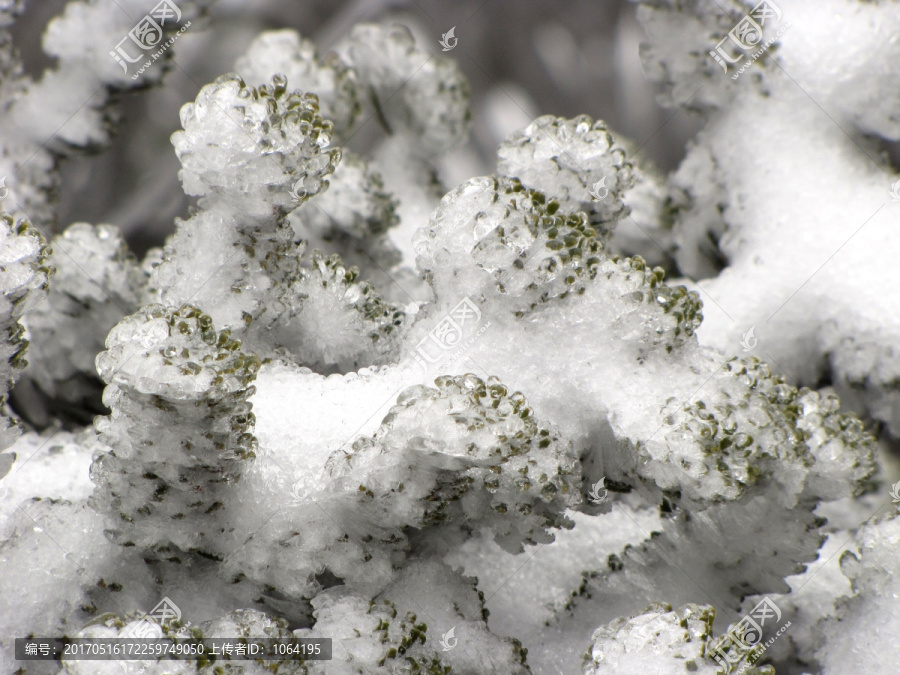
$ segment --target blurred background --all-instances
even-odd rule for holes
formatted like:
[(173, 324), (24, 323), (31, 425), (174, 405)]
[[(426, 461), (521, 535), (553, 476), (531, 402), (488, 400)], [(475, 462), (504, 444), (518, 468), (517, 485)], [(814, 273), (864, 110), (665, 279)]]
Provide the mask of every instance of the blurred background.
[[(235, 61), (260, 31), (291, 27), (315, 42), (325, 52), (355, 23), (365, 21), (405, 23), (423, 47), (441, 53), (440, 37), (454, 26), (458, 45), (445, 55), (455, 60), (471, 82), (473, 97), (473, 135), (468, 145), (445, 158), (438, 169), (448, 190), (471, 176), (493, 172), (497, 145), (507, 134), (545, 113), (571, 117), (582, 113), (605, 120), (613, 131), (633, 141), (640, 154), (666, 172), (676, 166), (684, 153), (685, 143), (701, 125), (689, 112), (663, 109), (655, 103), (653, 89), (642, 74), (639, 53), (642, 31), (635, 17), (635, 5), (625, 0), (568, 0), (564, 4), (542, 0), (360, 0), (344, 2), (318, 0), (218, 0), (204, 25), (193, 25), (173, 47), (174, 59), (161, 87), (125, 94), (114, 100), (112, 124), (118, 130), (112, 146), (97, 154), (79, 156), (61, 163), (62, 184), (57, 232), (75, 222), (108, 223), (121, 227), (137, 255), (158, 244), (174, 229), (173, 218), (186, 215), (189, 204), (177, 178), (179, 166), (168, 137), (179, 128), (179, 108), (195, 98), (201, 86), (232, 70)], [(16, 23), (15, 39), (28, 71), (35, 76), (52, 63), (41, 50), (41, 37), (48, 22), (63, 10), (66, 0), (43, 0), (27, 3), (25, 15)], [(364, 126), (352, 140), (351, 149), (363, 150), (371, 137)]]

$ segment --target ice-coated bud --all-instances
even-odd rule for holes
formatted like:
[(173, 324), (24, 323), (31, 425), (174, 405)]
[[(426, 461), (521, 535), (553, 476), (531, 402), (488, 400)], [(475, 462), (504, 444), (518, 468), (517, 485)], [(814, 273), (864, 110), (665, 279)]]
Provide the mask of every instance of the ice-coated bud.
[(523, 130), (517, 131), (506, 138), (499, 148), (497, 171), (499, 175), (518, 179), (527, 187), (541, 192), (558, 202), (560, 210), (564, 213), (583, 211), (589, 215), (592, 225), (605, 234), (614, 228), (616, 221), (627, 214), (628, 210), (623, 201), (624, 193), (633, 184), (632, 167), (622, 147), (618, 146), (604, 123), (584, 115), (571, 119), (566, 119), (548, 115), (538, 118)]
[[(118, 638), (131, 641), (164, 636), (179, 640), (185, 651), (204, 649), (207, 655), (213, 651), (212, 644), (203, 640), (225, 639), (232, 644), (232, 654), (238, 653), (236, 643), (241, 644), (246, 655), (247, 640), (286, 639), (293, 637), (287, 621), (255, 609), (237, 609), (218, 617), (193, 625), (187, 620), (173, 617), (164, 619), (139, 612), (129, 612), (123, 615), (109, 613), (99, 616), (75, 633), (74, 637), (86, 639)], [(115, 672), (120, 675), (163, 675), (167, 673), (186, 675), (200, 673), (241, 673), (245, 675), (259, 675), (276, 672), (286, 675), (299, 675), (310, 672), (305, 661), (295, 656), (283, 659), (252, 660), (248, 659), (235, 669), (231, 666), (210, 668), (207, 664), (216, 662), (216, 656), (207, 661), (198, 660), (173, 668), (171, 659), (148, 654), (139, 659), (124, 659), (114, 661)], [(62, 657), (61, 675), (83, 675), (89, 672), (105, 672), (98, 670), (85, 670), (83, 660)]]
[(217, 325), (232, 331), (248, 348), (263, 357), (275, 354), (288, 355), (303, 365), (315, 368), (355, 369), (383, 361), (395, 353), (398, 330), (404, 323), (404, 312), (383, 300), (371, 284), (360, 279), (357, 267), (345, 265), (340, 256), (314, 251), (308, 256), (305, 241), (295, 242), (290, 224), (282, 222), (269, 231), (241, 232), (244, 221), (232, 211), (217, 208), (198, 212), (192, 219), (181, 221), (151, 279), (163, 302), (174, 307), (189, 301), (210, 314)]
[[(517, 639), (499, 637), (488, 630), (485, 619), (483, 595), (476, 590), (476, 579), (463, 576), (441, 563), (430, 560), (411, 562), (399, 576), (397, 583), (373, 599), (355, 594), (340, 586), (326, 590), (311, 600), (316, 621), (313, 628), (296, 630), (293, 635), (303, 638), (342, 636), (333, 640), (333, 662), (346, 664), (350, 672), (381, 673), (415, 672), (422, 673), (505, 673), (523, 675), (530, 672), (525, 663), (525, 651)], [(333, 672), (326, 661), (310, 661), (309, 675), (328, 675)]]
[(500, 294), (509, 296), (510, 309), (521, 312), (531, 310), (536, 304), (580, 290), (595, 275), (602, 258), (604, 245), (584, 213), (562, 213), (557, 201), (526, 187), (518, 180), (501, 177), (483, 177), (470, 179), (445, 196), (425, 227), (416, 232), (417, 265), (431, 283), (438, 297), (486, 296)]
[(190, 305), (176, 309), (153, 304), (122, 320), (109, 334), (106, 351), (97, 356), (97, 370), (108, 385), (103, 402), (112, 410), (109, 416), (96, 418), (95, 427), (110, 451), (95, 458), (91, 471), (96, 488), (91, 503), (98, 510), (111, 516), (111, 533), (115, 542), (146, 547), (170, 543), (186, 550), (199, 550), (214, 555), (224, 544), (218, 511), (225, 506), (229, 485), (240, 478), (243, 463), (255, 457), (254, 419), (248, 399), (254, 391), (252, 384), (260, 364), (256, 356), (242, 351), (240, 342), (232, 339), (229, 331), (216, 332), (209, 317)]
[(384, 188), (382, 177), (363, 157), (349, 151), (344, 151), (340, 162), (330, 180), (330, 186), (327, 191), (304, 203), (291, 214), (297, 236), (307, 241), (311, 248), (315, 248), (318, 241), (331, 241), (342, 234), (362, 241), (383, 233), (398, 223), (396, 212), (397, 202)]
[(699, 296), (683, 287), (663, 284), (664, 272), (661, 268), (649, 269), (641, 258), (610, 257), (602, 237), (584, 212), (564, 213), (555, 199), (548, 199), (543, 193), (526, 188), (519, 180), (501, 177), (472, 178), (444, 197), (427, 225), (416, 232), (417, 265), (432, 285), (438, 297), (457, 298), (469, 296), (474, 299), (495, 298), (499, 305), (521, 317), (547, 302), (582, 295), (591, 284), (602, 284), (615, 303), (621, 303), (621, 314), (640, 310), (648, 345), (664, 343), (670, 348), (692, 335), (702, 318)]
[[(637, 16), (647, 36), (640, 50), (643, 69), (648, 79), (659, 87), (658, 101), (666, 106), (700, 110), (726, 106), (739, 91), (749, 88), (764, 89), (764, 82), (769, 73), (779, 71), (774, 61), (777, 57), (777, 21), (765, 21), (759, 43), (740, 45), (742, 30), (749, 40), (757, 39), (755, 27), (746, 18), (757, 3), (750, 0), (699, 0), (687, 4), (670, 0), (641, 0), (637, 9)], [(769, 50), (772, 54), (752, 61), (753, 75), (744, 75), (738, 83), (731, 79), (734, 74), (769, 39), (776, 43)], [(737, 38), (730, 37), (732, 30)]]
[[(873, 455), (875, 443), (853, 416), (840, 413), (834, 398), (791, 386), (755, 358), (727, 360), (708, 378), (692, 403), (671, 399), (661, 408), (662, 425), (649, 441), (640, 440), (631, 447), (625, 461), (640, 478), (623, 477), (625, 483), (663, 488), (664, 518), (660, 532), (638, 546), (626, 547), (614, 568), (587, 582), (589, 601), (601, 607), (622, 592), (650, 602), (655, 596), (644, 588), (670, 588), (667, 598), (675, 603), (689, 602), (693, 592), (679, 588), (685, 570), (691, 570), (693, 578), (703, 579), (704, 589), (725, 608), (739, 606), (744, 597), (757, 593), (788, 593), (785, 578), (803, 572), (807, 563), (813, 562), (826, 537), (821, 528), (826, 523), (816, 510), (826, 502), (861, 494), (874, 473)], [(767, 537), (755, 536), (766, 529)]]
[(334, 125), (320, 115), (317, 95), (290, 89), (284, 75), (274, 75), (271, 84), (252, 87), (235, 75), (226, 75), (203, 87), (194, 103), (189, 103), (181, 108), (182, 130), (173, 134), (172, 141), (182, 166), (180, 175), (186, 194), (207, 198), (200, 205), (221, 200), (239, 212), (259, 220), (266, 220), (293, 204), (308, 198), (327, 188), (328, 179), (340, 158), (340, 149), (330, 148)]
[(360, 438), (349, 455), (340, 451), (330, 461), (332, 476), (343, 483), (361, 486), (356, 495), (360, 510), (383, 525), (424, 528), (477, 522), (491, 530), (499, 544), (510, 551), (520, 552), (526, 544), (547, 543), (553, 540), (552, 529), (571, 526), (563, 512), (580, 502), (580, 465), (574, 448), (551, 427), (537, 423), (522, 393), (510, 391), (494, 377), (485, 381), (473, 374), (456, 377), (439, 377), (435, 387), (415, 386), (403, 392), (372, 438)]
[(789, 504), (812, 495), (826, 500), (850, 497), (858, 493), (864, 481), (871, 475), (874, 441), (855, 417), (841, 413), (835, 396), (824, 396), (805, 388), (799, 390), (758, 360), (754, 357), (743, 359), (731, 358), (710, 377), (705, 394), (688, 403), (670, 399), (660, 411), (664, 422), (658, 438), (638, 445), (640, 473), (665, 490), (678, 490), (682, 497), (698, 500), (736, 500), (756, 486), (777, 485), (780, 497)]
[(320, 56), (314, 43), (292, 29), (265, 31), (252, 41), (244, 55), (237, 60), (234, 68), (246, 82), (255, 85), (268, 83), (275, 74), (284, 74), (290, 88), (313, 93), (318, 96), (321, 115), (334, 123), (334, 133), (338, 138), (350, 131), (361, 110), (358, 93), (358, 86), (353, 72), (336, 53), (331, 52), (324, 56)]

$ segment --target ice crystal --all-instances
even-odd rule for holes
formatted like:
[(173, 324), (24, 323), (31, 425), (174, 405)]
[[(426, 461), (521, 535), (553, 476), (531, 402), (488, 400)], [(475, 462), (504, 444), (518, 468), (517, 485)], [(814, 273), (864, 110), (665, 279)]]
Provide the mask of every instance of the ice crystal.
[[(137, 261), (114, 226), (76, 223), (47, 244), (34, 227), (5, 214), (0, 221), (5, 396), (25, 367), (26, 330), (33, 344), (27, 376), (40, 396), (91, 412), (100, 377), (105, 408), (89, 428), (24, 429), (6, 404), (0, 446), (0, 669), (14, 670), (12, 635), (126, 636), (161, 597), (174, 598), (187, 618), (162, 622), (160, 633), (184, 637), (331, 637), (334, 660), (230, 664), (153, 660), (113, 663), (122, 672), (442, 673), (635, 672), (772, 675), (763, 659), (824, 673), (873, 672), (894, 656), (888, 630), (870, 630), (867, 616), (894, 618), (896, 516), (871, 518), (877, 447), (869, 426), (846, 411), (848, 404), (896, 430), (896, 390), (894, 298), (870, 292), (873, 274), (890, 268), (894, 239), (873, 247), (890, 218), (853, 241), (861, 249), (830, 265), (824, 254), (846, 239), (850, 208), (874, 197), (873, 168), (857, 155), (858, 143), (808, 109), (793, 115), (800, 94), (780, 75), (785, 65), (861, 134), (898, 135), (890, 99), (863, 106), (888, 73), (856, 71), (846, 101), (805, 52), (822, 53), (790, 30), (735, 86), (708, 52), (752, 7), (747, 3), (640, 1), (638, 14), (648, 33), (643, 62), (667, 103), (688, 106), (707, 120), (679, 169), (667, 178), (638, 156), (641, 149), (589, 117), (539, 116), (500, 144), (496, 173), (442, 187), (440, 157), (465, 143), (471, 120), (468, 84), (454, 60), (416, 43), (405, 26), (358, 24), (326, 55), (295, 31), (269, 31), (257, 37), (236, 64), (181, 109), (182, 129), (172, 136), (184, 191), (198, 201), (164, 244)], [(6, 30), (22, 7), (0, 7), (0, 100), (11, 100), (0, 167), (10, 167), (9, 199), (49, 220), (55, 175), (42, 175), (65, 147), (94, 147), (106, 142), (107, 93), (159, 81), (165, 67), (129, 78), (76, 27), (91, 21), (104, 39), (127, 34), (128, 22), (99, 0), (73, 3), (47, 29), (48, 50), (59, 62), (36, 83), (25, 75)], [(741, 650), (727, 645), (757, 597), (770, 593), (798, 627), (774, 646)], [(821, 198), (822, 231), (810, 236), (807, 216), (773, 166), (800, 174), (807, 195), (851, 171), (843, 205)], [(63, 105), (91, 86), (105, 93), (45, 148), (35, 140), (66, 113)], [(850, 46), (881, 6), (860, 3), (847, 12)], [(860, 547), (840, 556), (843, 586), (836, 565), (799, 593), (853, 535)], [(663, 265), (694, 276), (716, 275), (716, 280), (669, 283)], [(789, 289), (806, 295), (771, 328)], [(92, 662), (62, 659), (62, 673), (88, 673)], [(835, 27), (811, 8), (796, 7), (796, 18)], [(355, 132), (371, 118), (376, 138), (356, 145)], [(826, 363), (845, 404), (821, 384)], [(872, 38), (891, 52), (891, 21)], [(184, 19), (197, 19), (206, 3), (185, 3)], [(36, 158), (26, 171), (15, 170), (28, 151)], [(143, 2), (122, 0), (129, 10), (148, 11)]]

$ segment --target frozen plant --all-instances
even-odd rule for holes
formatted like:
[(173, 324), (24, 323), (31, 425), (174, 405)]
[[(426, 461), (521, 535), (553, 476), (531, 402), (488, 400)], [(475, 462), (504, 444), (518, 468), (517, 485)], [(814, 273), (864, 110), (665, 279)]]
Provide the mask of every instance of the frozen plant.
[[(662, 87), (663, 103), (695, 109), (706, 122), (669, 182), (676, 256), (682, 273), (699, 281), (704, 294), (706, 319), (699, 331), (702, 342), (732, 351), (750, 329), (758, 343), (757, 355), (777, 365), (792, 381), (812, 386), (827, 377), (849, 406), (885, 424), (893, 436), (900, 434), (900, 397), (896, 349), (898, 304), (895, 294), (876, 291), (885, 271), (895, 266), (898, 254), (896, 185), (900, 177), (887, 160), (883, 144), (900, 139), (895, 96), (884, 93), (896, 91), (900, 50), (895, 39), (900, 18), (895, 4), (834, 0), (770, 4), (764, 19), (761, 44), (775, 40), (766, 57), (752, 60), (749, 54), (725, 72), (706, 52), (753, 10), (753, 2), (703, 0), (687, 6), (667, 1), (641, 1), (637, 12), (650, 37), (645, 54), (645, 69)], [(733, 80), (749, 61), (753, 65)]]
[[(730, 287), (757, 312), (773, 300), (753, 279), (789, 287), (796, 268), (776, 265), (784, 255), (803, 270), (816, 258), (802, 243), (812, 223), (766, 186), (777, 181), (761, 167), (783, 150), (772, 140), (762, 158), (738, 162), (751, 104), (786, 137), (798, 130), (779, 116), (798, 104), (774, 62), (759, 61), (733, 81), (709, 55), (719, 33), (758, 7), (645, 0), (637, 10), (647, 29), (646, 68), (669, 102), (695, 107), (709, 122), (678, 171), (663, 178), (600, 119), (542, 115), (499, 144), (495, 172), (443, 187), (437, 177), (438, 158), (465, 143), (471, 120), (468, 84), (455, 62), (398, 25), (358, 24), (327, 54), (292, 30), (264, 32), (235, 64), (183, 106), (173, 144), (185, 193), (198, 200), (167, 241), (138, 261), (114, 226), (76, 223), (49, 242), (18, 212), (0, 220), (7, 390), (26, 367), (41, 392), (86, 407), (102, 381), (103, 412), (82, 429), (34, 431), (5, 405), (0, 470), (0, 670), (30, 673), (90, 673), (91, 661), (16, 661), (14, 636), (127, 637), (163, 597), (179, 608), (153, 629), (183, 639), (283, 637), (331, 639), (332, 660), (301, 658), (261, 662), (148, 659), (107, 664), (125, 673), (589, 673), (738, 674), (874, 672), (872, 653), (887, 653), (886, 634), (865, 635), (871, 613), (892, 621), (894, 512), (860, 528), (875, 509), (877, 433), (895, 432), (879, 396), (892, 396), (890, 334), (840, 316), (841, 308), (875, 319), (894, 299), (852, 295), (877, 272), (849, 262), (839, 306), (797, 295), (796, 326), (833, 311), (814, 350), (759, 325), (760, 352), (739, 351), (722, 322)], [(720, 246), (729, 265), (713, 280), (667, 282), (665, 270), (621, 251), (654, 241), (687, 277), (716, 274), (702, 256)], [(862, 109), (872, 74), (859, 75), (854, 96), (839, 98), (844, 113), (868, 133), (892, 129), (888, 109)], [(369, 153), (344, 147), (369, 119), (380, 128)], [(864, 21), (885, 11), (877, 4), (828, 0)], [(857, 382), (862, 419), (843, 408), (836, 392)], [(837, 536), (860, 545), (840, 556), (842, 577), (827, 567)], [(847, 140), (814, 147), (831, 162), (849, 161)], [(771, 49), (781, 58), (812, 56), (788, 45), (798, 26)], [(797, 160), (796, 172), (811, 185), (826, 165)], [(816, 378), (829, 357), (834, 389)], [(68, 19), (99, 6), (72, 2)], [(778, 345), (798, 357), (783, 369)], [(896, 236), (871, 255), (888, 256)], [(854, 179), (872, 189), (862, 168)], [(777, 219), (798, 218), (795, 231)]]
[[(52, 236), (57, 217), (60, 165), (67, 157), (100, 151), (109, 145), (121, 115), (114, 104), (121, 93), (160, 84), (170, 67), (178, 35), (200, 20), (213, 0), (76, 0), (69, 0), (62, 13), (49, 22), (42, 41), (43, 52), (55, 62), (36, 79), (27, 73), (13, 38), (16, 21), (25, 10), (25, 0), (12, 0), (0, 4), (0, 98), (3, 102), (0, 129), (0, 208), (16, 220), (24, 219), (47, 240), (54, 239), (48, 266), (60, 271), (59, 281), (50, 291), (50, 302), (37, 310), (28, 329), (35, 339), (30, 380), (45, 397), (59, 401), (75, 417), (87, 424), (96, 410), (98, 382), (93, 362), (110, 327), (143, 304), (141, 273), (116, 228), (103, 225), (76, 224), (65, 235)], [(100, 264), (100, 258), (109, 258), (114, 264)], [(149, 30), (134, 33), (140, 25)]]
[[(12, 36), (17, 18), (25, 11), (26, 0), (5, 0), (0, 7), (0, 95), (3, 101), (3, 124), (0, 133), (0, 175), (6, 179), (0, 202), (4, 211), (32, 220), (35, 227), (46, 228), (54, 221), (59, 180), (57, 169), (61, 160), (78, 152), (95, 151), (109, 143), (118, 114), (113, 105), (113, 94), (159, 83), (170, 66), (172, 51), (162, 49), (174, 35), (200, 18), (213, 0), (182, 0), (166, 4), (156, 0), (69, 0), (61, 14), (49, 21), (41, 46), (55, 64), (42, 72), (37, 80), (26, 73)], [(128, 35), (144, 16), (151, 16), (155, 25), (132, 40)]]

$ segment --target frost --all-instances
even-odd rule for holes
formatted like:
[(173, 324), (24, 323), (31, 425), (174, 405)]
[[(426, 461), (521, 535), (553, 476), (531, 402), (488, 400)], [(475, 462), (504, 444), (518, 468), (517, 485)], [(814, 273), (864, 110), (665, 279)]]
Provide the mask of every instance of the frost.
[[(470, 527), (485, 528), (509, 551), (521, 551), (523, 546), (553, 541), (553, 529), (572, 526), (564, 511), (579, 502), (578, 460), (571, 447), (552, 430), (536, 422), (522, 394), (509, 391), (498, 382), (471, 376), (438, 380), (436, 389), (419, 385), (402, 391), (373, 435), (362, 435), (351, 444), (306, 460), (302, 468), (274, 442), (268, 458), (284, 472), (296, 471), (297, 481), (280, 488), (272, 485), (262, 513), (274, 507), (276, 513), (254, 537), (279, 544), (264, 551), (240, 550), (233, 564), (253, 579), (287, 588), (305, 596), (314, 595), (319, 584), (314, 579), (326, 570), (353, 588), (382, 588), (395, 577), (389, 561), (400, 556), (446, 550), (450, 543), (463, 539)], [(263, 464), (244, 488), (241, 498), (249, 502), (266, 469)], [(253, 527), (254, 518), (244, 518), (237, 528)], [(277, 504), (290, 500), (289, 509), (278, 509)], [(313, 391), (312, 401), (323, 399), (322, 393)], [(318, 434), (328, 448), (328, 433)]]
[[(847, 405), (886, 424), (895, 436), (900, 425), (895, 352), (897, 306), (891, 293), (872, 293), (882, 270), (892, 268), (896, 259), (896, 212), (889, 189), (898, 179), (873, 143), (857, 140), (868, 135), (895, 141), (900, 136), (894, 98), (884, 95), (898, 76), (889, 66), (897, 57), (897, 17), (876, 4), (833, 0), (815, 5), (780, 6), (780, 15), (765, 22), (763, 41), (775, 40), (764, 57), (753, 60), (747, 54), (725, 73), (708, 52), (755, 6), (752, 2), (702, 2), (687, 4), (656, 0), (639, 4), (638, 15), (649, 35), (643, 62), (652, 79), (664, 85), (662, 102), (700, 109), (706, 125), (691, 144), (681, 167), (669, 178), (675, 218), (673, 234), (679, 266), (700, 284), (706, 296), (706, 320), (698, 333), (702, 342), (730, 352), (752, 326), (767, 359), (802, 384), (813, 385), (827, 373)], [(739, 68), (752, 60), (752, 66), (734, 80)]]
[[(454, 673), (636, 672), (770, 675), (778, 671), (875, 672), (893, 655), (895, 515), (870, 519), (880, 508), (878, 464), (896, 423), (895, 297), (878, 289), (897, 257), (877, 167), (859, 154), (875, 142), (849, 136), (799, 99), (784, 66), (858, 133), (897, 137), (891, 97), (876, 96), (889, 71), (854, 72), (848, 97), (814, 66), (824, 48), (789, 30), (737, 81), (724, 76), (709, 50), (751, 8), (748, 3), (643, 1), (637, 11), (647, 31), (644, 64), (669, 104), (686, 105), (707, 121), (678, 170), (666, 178), (640, 156), (640, 148), (591, 117), (538, 116), (499, 145), (496, 173), (442, 186), (443, 155), (465, 144), (471, 120), (468, 84), (453, 59), (415, 41), (406, 27), (358, 24), (326, 55), (293, 30), (263, 32), (228, 73), (201, 88), (172, 137), (184, 192), (197, 200), (163, 245), (137, 261), (114, 226), (76, 223), (47, 243), (33, 226), (5, 215), (0, 220), (0, 276), (6, 393), (23, 371), (45, 399), (66, 402), (88, 418), (101, 380), (104, 407), (91, 426), (69, 430), (47, 412), (47, 429), (32, 429), (6, 404), (0, 448), (0, 670), (15, 670), (11, 635), (122, 636), (163, 596), (178, 604), (185, 618), (161, 624), (163, 634), (200, 637), (298, 636), (332, 638), (334, 660), (242, 664), (156, 661), (109, 663), (123, 672)], [(44, 37), (58, 65), (35, 83), (24, 75), (5, 30), (21, 7), (0, 10), (0, 99), (10, 101), (2, 162), (14, 167), (44, 124), (56, 123), (74, 94), (94, 85), (104, 98), (58, 136), (58, 144), (92, 148), (106, 141), (107, 92), (159, 81), (164, 63), (130, 85), (80, 27), (94, 21), (102, 38), (128, 33), (105, 1), (70, 3)], [(759, 598), (771, 595), (796, 628), (774, 645), (738, 652), (725, 644)], [(38, 151), (32, 166), (9, 181), (11, 198), (49, 218), (54, 158)], [(883, 6), (827, 1), (847, 10), (848, 50)], [(814, 8), (786, 7), (783, 14), (839, 38)], [(892, 55), (892, 18), (871, 38)], [(855, 535), (859, 549), (839, 556), (846, 583), (829, 562)], [(92, 662), (62, 661), (62, 673), (94, 673)], [(872, 202), (871, 228), (852, 220)], [(203, 3), (185, 3), (185, 17), (198, 18)], [(374, 137), (353, 139), (370, 118)], [(25, 369), (26, 331), (34, 363)]]
[[(0, 576), (0, 606), (4, 620), (4, 634), (0, 647), (0, 660), (7, 668), (16, 663), (13, 657), (13, 637), (20, 629), (27, 634), (60, 634), (77, 631), (90, 619), (94, 610), (86, 591), (92, 584), (86, 570), (107, 567), (118, 554), (117, 548), (106, 541), (96, 514), (83, 504), (46, 499), (24, 500), (17, 510), (13, 521), (8, 523), (0, 549), (0, 560), (6, 570), (20, 570), (20, 575), (7, 572)], [(22, 597), (21, 570), (28, 571), (28, 596)]]
[[(168, 620), (158, 627), (160, 634), (198, 642), (206, 638), (227, 638), (235, 640), (242, 638), (290, 638), (291, 634), (286, 621), (272, 617), (258, 610), (237, 610), (193, 626), (177, 620)], [(235, 664), (226, 663), (227, 671), (213, 659), (199, 661), (160, 659), (134, 659), (124, 662), (118, 671), (124, 675), (141, 675), (151, 673), (155, 675), (212, 675), (223, 672), (237, 672), (247, 675), (264, 675), (271, 672), (270, 666), (275, 665), (279, 672), (300, 675), (309, 672), (304, 661), (264, 661), (251, 660)], [(141, 620), (141, 615), (136, 613), (123, 616), (108, 614), (98, 617), (77, 633), (77, 637), (94, 638), (132, 637)], [(87, 672), (84, 668), (84, 661), (62, 658), (64, 668), (59, 675), (80, 675)]]
[[(756, 3), (746, 0), (729, 0), (720, 3), (715, 0), (699, 0), (689, 3), (682, 3), (675, 0), (634, 0), (639, 3), (637, 15), (649, 39), (640, 47), (643, 66), (649, 80), (661, 86), (660, 100), (664, 104), (672, 107), (685, 105), (691, 108), (705, 110), (726, 105), (734, 100), (736, 89), (709, 52), (747, 15)], [(764, 78), (778, 67), (766, 58), (756, 61), (754, 67), (760, 71), (752, 77), (748, 87), (763, 89)], [(725, 47), (730, 58), (740, 59), (740, 51), (727, 39)], [(771, 22), (764, 29), (763, 42), (773, 37), (775, 31)], [(775, 53), (777, 58), (778, 46), (776, 42)]]
[[(830, 675), (843, 672), (873, 672), (898, 658), (897, 646), (888, 627), (896, 621), (897, 609), (893, 601), (897, 593), (897, 566), (896, 548), (900, 540), (900, 521), (894, 512), (865, 525), (855, 537), (859, 552), (844, 551), (840, 558), (841, 571), (852, 583), (852, 595), (838, 601), (833, 615), (825, 618), (817, 628), (823, 633), (824, 643), (816, 655), (823, 666), (823, 673)], [(873, 625), (872, 617), (878, 617), (878, 625)]]
[[(333, 125), (318, 114), (317, 95), (289, 90), (283, 75), (275, 75), (272, 84), (250, 88), (235, 76), (223, 77), (203, 89), (195, 102), (182, 108), (183, 131), (173, 135), (173, 144), (184, 168), (181, 173), (186, 193), (200, 195), (200, 210), (190, 220), (182, 221), (152, 270), (150, 286), (160, 301), (174, 307), (189, 302), (210, 307), (212, 319), (262, 355), (279, 354), (316, 368), (349, 370), (383, 360), (395, 331), (403, 322), (403, 311), (382, 300), (369, 282), (357, 281), (359, 269), (345, 264), (338, 254), (327, 256), (314, 249), (309, 255), (306, 240), (295, 241), (296, 232), (287, 217), (292, 205), (301, 204), (323, 192), (342, 155), (340, 149), (329, 147)], [(346, 190), (377, 189), (377, 177), (355, 170), (360, 163), (351, 161), (342, 176), (337, 198)], [(359, 229), (367, 213), (338, 213), (348, 227)], [(389, 220), (391, 203), (386, 195), (372, 195), (385, 209)], [(304, 207), (321, 212), (324, 206), (317, 201)]]
[[(311, 664), (310, 673), (331, 672), (338, 668), (346, 668), (349, 672), (394, 673), (409, 669), (413, 672), (440, 673), (467, 673), (500, 672), (517, 674), (530, 672), (525, 664), (525, 652), (516, 640), (498, 638), (487, 630), (483, 616), (483, 602), (473, 585), (476, 580), (462, 577), (443, 565), (416, 563), (409, 566), (396, 587), (371, 601), (333, 589), (320, 594), (313, 603), (317, 622), (313, 629), (296, 631), (297, 637), (335, 636), (337, 667), (323, 663)], [(469, 645), (470, 649), (455, 649), (460, 644)]]
[[(356, 441), (350, 454), (331, 456), (328, 469), (334, 478), (345, 484), (360, 482), (360, 499), (375, 522), (385, 526), (392, 525), (392, 513), (407, 512), (406, 501), (426, 501), (425, 510), (405, 516), (418, 527), (476, 521), (493, 532), (502, 547), (515, 551), (522, 551), (522, 544), (553, 541), (546, 528), (571, 526), (563, 516), (566, 507), (579, 503), (578, 459), (553, 430), (537, 425), (522, 393), (510, 392), (496, 379), (485, 382), (471, 375), (457, 378), (437, 378), (437, 389), (419, 386), (403, 391), (371, 440), (364, 437)], [(428, 472), (435, 476), (430, 482), (424, 479)], [(401, 466), (417, 467), (412, 473)], [(369, 485), (373, 482), (380, 488), (375, 491)]]
[(28, 312), (43, 302), (46, 297), (53, 269), (46, 264), (50, 249), (37, 231), (26, 221), (13, 222), (11, 218), (4, 216), (0, 223), (0, 289), (3, 293), (0, 303), (0, 318), (5, 339), (3, 346), (4, 378), (6, 386), (10, 386), (25, 365), (24, 352), (27, 343), (22, 335), (23, 331), (18, 321)]
[(50, 498), (75, 502), (88, 498), (94, 488), (89, 477), (92, 451), (103, 450), (91, 430), (74, 433), (54, 429), (41, 433), (27, 432), (18, 437), (6, 456), (12, 457), (9, 472), (0, 484), (0, 538), (6, 538), (6, 525), (19, 516), (17, 505), (34, 498)]

